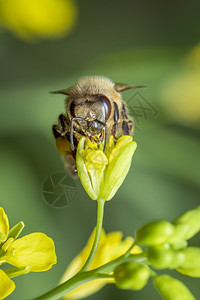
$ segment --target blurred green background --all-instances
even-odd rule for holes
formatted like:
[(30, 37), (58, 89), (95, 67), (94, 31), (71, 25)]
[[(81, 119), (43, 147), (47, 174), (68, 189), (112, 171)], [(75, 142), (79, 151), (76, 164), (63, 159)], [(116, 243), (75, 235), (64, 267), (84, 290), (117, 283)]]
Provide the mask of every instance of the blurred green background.
[[(200, 81), (195, 81), (200, 73), (200, 51), (197, 45), (200, 41), (200, 1), (159, 1), (134, 1), (130, 0), (118, 1), (98, 1), (87, 0), (74, 2), (78, 14), (69, 32), (57, 39), (46, 37), (31, 41), (27, 36), (19, 39), (13, 28), (3, 25), (0, 31), (0, 91), (1, 111), (0, 124), (1, 128), (0, 139), (0, 181), (1, 191), (0, 204), (8, 214), (11, 226), (22, 220), (26, 225), (23, 234), (37, 231), (46, 233), (55, 241), (58, 263), (49, 271), (41, 273), (32, 273), (15, 279), (16, 289), (7, 299), (14, 300), (33, 299), (56, 285), (71, 260), (84, 246), (95, 225), (96, 215), (96, 203), (88, 198), (78, 180), (75, 200), (66, 207), (60, 209), (49, 206), (43, 199), (41, 192), (42, 182), (52, 173), (65, 172), (51, 133), (51, 127), (56, 121), (59, 114), (65, 111), (63, 95), (49, 95), (49, 91), (68, 87), (85, 75), (105, 75), (118, 82), (147, 85), (145, 89), (139, 91), (140, 103), (157, 111), (156, 117), (150, 110), (147, 118), (140, 109), (136, 112), (140, 114), (135, 136), (138, 146), (131, 169), (126, 180), (112, 201), (106, 203), (104, 226), (106, 232), (121, 230), (125, 236), (132, 235), (139, 226), (148, 221), (162, 218), (171, 220), (181, 213), (199, 204), (200, 181), (200, 144), (199, 140), (200, 118)], [(111, 285), (103, 288), (100, 292), (89, 297), (93, 300), (108, 299), (125, 299), (146, 300), (150, 297), (155, 300), (161, 299), (150, 283), (141, 292), (122, 291)], [(177, 274), (190, 288), (196, 297), (200, 300), (199, 279), (189, 279)], [(132, 112), (138, 102), (135, 90), (124, 92), (123, 97)], [(192, 239), (191, 244), (200, 246), (199, 236)], [(26, 15), (26, 9), (22, 6), (21, 11)]]

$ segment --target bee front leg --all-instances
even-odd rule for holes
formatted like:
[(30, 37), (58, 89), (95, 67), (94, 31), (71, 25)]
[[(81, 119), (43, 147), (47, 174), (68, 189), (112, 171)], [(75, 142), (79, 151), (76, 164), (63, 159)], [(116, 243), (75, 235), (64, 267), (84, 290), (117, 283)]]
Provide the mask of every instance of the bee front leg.
[(112, 129), (112, 134), (117, 141), (118, 137), (116, 135), (118, 127), (119, 115), (119, 110), (117, 105), (114, 101), (114, 123)]
[(56, 139), (61, 136), (60, 131), (59, 133), (58, 125), (53, 125), (52, 127), (52, 131), (55, 139)]
[(61, 135), (64, 136), (66, 136), (64, 135), (68, 132), (67, 128), (68, 130), (69, 124), (69, 120), (67, 118), (64, 114), (60, 114), (58, 118), (58, 127), (60, 130)]
[(62, 136), (62, 133), (61, 135), (59, 125), (53, 125), (52, 128), (53, 134), (56, 140), (56, 146), (59, 153), (62, 154), (64, 165), (66, 169), (73, 178), (77, 178), (78, 177), (76, 163), (75, 159), (76, 155), (76, 151), (71, 151), (71, 145), (69, 140), (69, 136)]

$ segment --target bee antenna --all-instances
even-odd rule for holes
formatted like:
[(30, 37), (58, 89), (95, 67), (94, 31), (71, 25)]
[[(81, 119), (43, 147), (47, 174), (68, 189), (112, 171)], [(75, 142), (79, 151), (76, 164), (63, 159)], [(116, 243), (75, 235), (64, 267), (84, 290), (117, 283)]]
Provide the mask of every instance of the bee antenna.
[(50, 91), (51, 94), (60, 94), (69, 95), (69, 89), (62, 89), (64, 90)]
[(120, 93), (121, 92), (131, 89), (144, 88), (147, 86), (141, 85), (131, 85), (120, 83), (115, 83), (114, 87), (116, 91)]

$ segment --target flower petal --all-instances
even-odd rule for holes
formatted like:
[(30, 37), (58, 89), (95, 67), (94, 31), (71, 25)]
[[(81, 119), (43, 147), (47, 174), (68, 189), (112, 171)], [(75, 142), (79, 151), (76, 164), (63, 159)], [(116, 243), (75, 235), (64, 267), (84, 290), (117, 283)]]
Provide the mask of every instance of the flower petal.
[(1, 206), (0, 209), (0, 232), (4, 233), (7, 237), (9, 230), (9, 223), (8, 218), (3, 208)]
[(41, 271), (45, 271), (51, 268), (53, 264), (56, 264), (57, 260), (55, 252), (55, 248), (53, 240), (44, 234), (42, 233), (32, 233), (14, 241), (8, 249), (7, 252), (7, 257), (6, 261), (14, 266), (19, 267), (30, 265), (32, 267), (32, 271), (38, 272)]
[(0, 299), (4, 299), (5, 298), (12, 293), (15, 288), (15, 283), (5, 274), (3, 270), (0, 270)]
[(119, 142), (121, 146), (118, 148), (114, 148), (110, 155), (109, 160), (108, 168), (106, 169), (105, 174), (104, 182), (102, 182), (101, 190), (100, 193), (99, 197), (103, 199), (110, 200), (115, 194), (123, 182), (130, 168), (132, 157), (135, 150), (137, 146), (136, 142), (131, 141), (125, 142), (127, 139), (123, 138), (127, 136), (123, 136), (118, 140), (122, 139), (120, 143), (120, 140)]
[(123, 135), (117, 141), (116, 145), (114, 145), (113, 139), (113, 135), (109, 140), (111, 141), (108, 144), (108, 149), (106, 149), (106, 154), (109, 159), (109, 163), (111, 163), (123, 150), (126, 145), (132, 141), (132, 137), (131, 136)]
[[(74, 258), (65, 272), (62, 278), (60, 283), (64, 282), (70, 278), (78, 272), (84, 264), (91, 250), (93, 243), (95, 235), (95, 230), (97, 229), (94, 229), (89, 239), (85, 248)], [(79, 299), (84, 298), (96, 292), (100, 289), (111, 280), (109, 279), (96, 279), (98, 280), (94, 280), (91, 282), (87, 282), (83, 284), (67, 294), (62, 298), (66, 299)], [(102, 229), (98, 249), (105, 243), (106, 239), (106, 237), (104, 229)], [(96, 265), (94, 265), (95, 269)]]
[(77, 169), (79, 177), (84, 188), (86, 192), (87, 192), (91, 199), (96, 200), (98, 196), (93, 189), (91, 181), (83, 158), (84, 148), (86, 138), (83, 137), (79, 142), (77, 150), (76, 159)]
[(104, 153), (100, 150), (87, 149), (83, 151), (85, 152), (84, 159), (87, 170), (90, 177), (91, 183), (94, 191), (96, 195), (98, 195), (100, 190), (100, 186), (104, 175), (104, 170), (108, 162), (108, 160)]
[[(133, 241), (133, 237), (128, 237), (122, 240), (122, 232), (112, 232), (106, 235), (105, 234), (104, 230), (102, 230), (101, 236), (97, 251), (89, 270), (95, 269), (96, 268), (118, 257), (127, 251), (130, 246), (132, 245)], [(113, 279), (97, 279), (90, 282), (87, 282), (76, 288), (67, 294), (62, 298), (67, 299), (79, 299), (84, 298), (90, 295), (95, 293), (102, 288), (105, 284), (113, 283)], [(90, 252), (93, 243), (95, 230), (93, 232), (86, 246), (74, 259), (69, 266), (61, 279), (61, 284), (67, 280), (77, 273), (81, 268), (86, 260)], [(132, 250), (132, 253), (137, 253), (142, 252), (134, 247), (134, 250)]]

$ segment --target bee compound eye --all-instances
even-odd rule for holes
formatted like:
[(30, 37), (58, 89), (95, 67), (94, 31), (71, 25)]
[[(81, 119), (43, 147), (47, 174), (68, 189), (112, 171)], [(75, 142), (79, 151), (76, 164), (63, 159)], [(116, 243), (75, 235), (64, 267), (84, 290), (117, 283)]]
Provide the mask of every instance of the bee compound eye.
[(109, 99), (104, 96), (100, 96), (99, 98), (99, 102), (100, 100), (102, 104), (103, 104), (105, 113), (105, 119), (107, 120), (109, 117), (111, 113), (111, 104)]

